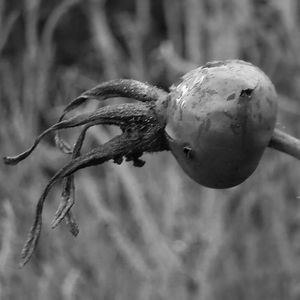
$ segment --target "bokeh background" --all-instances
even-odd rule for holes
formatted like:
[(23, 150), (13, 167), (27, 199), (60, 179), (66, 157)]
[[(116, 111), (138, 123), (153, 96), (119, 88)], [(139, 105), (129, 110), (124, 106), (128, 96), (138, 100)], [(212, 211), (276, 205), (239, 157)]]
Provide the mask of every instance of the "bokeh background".
[[(246, 182), (235, 188), (224, 190), (207, 189), (195, 183), (186, 176), (170, 153), (144, 155), (147, 164), (142, 168), (134, 168), (130, 162), (118, 166), (110, 162), (98, 167), (82, 170), (76, 174), (76, 203), (73, 211), (80, 226), (80, 234), (75, 239), (64, 224), (55, 230), (50, 230), (50, 224), (59, 201), (61, 186), (57, 184), (47, 199), (44, 214), (44, 224), (39, 244), (31, 262), (22, 269), (18, 268), (20, 252), (33, 218), (35, 205), (48, 179), (70, 159), (56, 150), (52, 136), (47, 138), (29, 158), (15, 167), (0, 165), (0, 299), (139, 299), (144, 300), (169, 299), (238, 300), (249, 299), (300, 299), (300, 162), (286, 155), (267, 149), (258, 169)], [(37, 134), (55, 122), (63, 108), (70, 100), (98, 83), (114, 78), (132, 78), (149, 82), (166, 89), (187, 71), (210, 60), (236, 58), (247, 60), (259, 66), (270, 76), (277, 88), (280, 101), (278, 123), (279, 128), (300, 137), (300, 3), (295, 0), (35, 0), (0, 0), (0, 156), (19, 153), (29, 146)], [(116, 127), (100, 126), (89, 132), (85, 148), (89, 149), (107, 140), (119, 132)], [(78, 129), (64, 132), (66, 139), (73, 142), (78, 134)], [(81, 110), (94, 110), (97, 104), (91, 103)], [(129, 99), (115, 99), (114, 102), (133, 101)]]

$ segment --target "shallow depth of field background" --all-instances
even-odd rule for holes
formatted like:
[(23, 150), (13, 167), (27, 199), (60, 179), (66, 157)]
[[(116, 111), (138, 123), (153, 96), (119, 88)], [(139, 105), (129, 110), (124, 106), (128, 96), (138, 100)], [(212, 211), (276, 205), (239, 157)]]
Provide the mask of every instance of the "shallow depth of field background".
[[(49, 178), (70, 159), (57, 150), (50, 135), (28, 159), (13, 168), (0, 164), (0, 299), (139, 299), (143, 300), (170, 299), (236, 300), (251, 299), (300, 299), (300, 162), (286, 155), (267, 149), (258, 169), (247, 181), (238, 187), (226, 190), (214, 190), (201, 187), (186, 176), (170, 153), (144, 155), (147, 164), (139, 170), (128, 163), (118, 166), (110, 162), (100, 166), (82, 170), (76, 174), (76, 203), (73, 209), (80, 227), (78, 238), (73, 238), (64, 224), (54, 231), (49, 227), (60, 198), (60, 185), (57, 184), (47, 199), (44, 212), (44, 224), (38, 248), (30, 263), (23, 269), (18, 268), (19, 254), (33, 220), (35, 205)], [(259, 66), (271, 77), (279, 93), (279, 108), (278, 127), (300, 137), (300, 8), (298, 0), (84, 0), (51, 1), (47, 0), (0, 0), (0, 155), (16, 154), (29, 146), (37, 134), (56, 121), (64, 106), (83, 91), (105, 80), (116, 78), (132, 78), (149, 82), (166, 89), (187, 71), (210, 60), (236, 58), (247, 60)], [(120, 131), (115, 127), (99, 126), (88, 133), (85, 151), (107, 140)], [(65, 138), (72, 142), (78, 134), (78, 129), (63, 132)], [(94, 110), (98, 103), (91, 103), (80, 110)], [(115, 103), (132, 99), (115, 99)]]

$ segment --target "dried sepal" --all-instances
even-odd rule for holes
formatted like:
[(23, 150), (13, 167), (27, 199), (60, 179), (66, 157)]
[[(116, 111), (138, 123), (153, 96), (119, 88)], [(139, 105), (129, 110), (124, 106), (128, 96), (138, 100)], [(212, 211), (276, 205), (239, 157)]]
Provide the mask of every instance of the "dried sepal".
[(73, 175), (67, 176), (69, 177), (64, 178), (63, 187), (63, 191), (61, 197), (61, 201), (59, 207), (56, 212), (53, 220), (50, 227), (54, 228), (58, 226), (60, 222), (64, 219), (66, 215), (74, 204), (75, 203), (74, 196), (74, 180)]
[(29, 233), (26, 241), (21, 252), (21, 258), (20, 265), (21, 267), (25, 265), (30, 259), (37, 245), (41, 230), (42, 224), (42, 216), (43, 206), (44, 200), (50, 188), (48, 184), (47, 186), (40, 198), (37, 205), (36, 209), (35, 218)]
[(153, 102), (157, 101), (160, 96), (168, 94), (162, 90), (150, 85), (134, 80), (122, 79), (118, 79), (102, 83), (84, 92), (79, 96), (70, 102), (65, 108), (59, 120), (62, 120), (67, 113), (88, 101), (93, 99), (94, 100), (103, 101), (110, 98), (118, 97), (122, 97), (131, 98), (143, 102)]
[[(63, 187), (63, 191), (61, 197), (61, 202), (59, 207), (55, 215), (55, 217), (52, 223), (52, 228), (55, 228), (70, 212), (71, 207), (74, 205), (75, 199), (75, 193), (74, 176), (70, 175), (64, 178)], [(77, 158), (80, 154), (81, 149), (88, 129), (96, 123), (90, 123), (84, 127), (79, 136), (75, 144), (74, 148), (72, 152), (72, 159)], [(71, 226), (75, 224), (73, 223), (70, 214), (68, 218)], [(71, 233), (76, 232), (76, 228), (71, 227)], [(78, 232), (78, 225), (77, 230)]]
[[(149, 85), (145, 83), (134, 80), (124, 79), (118, 79), (102, 83), (86, 91), (76, 98), (69, 103), (65, 108), (62, 114), (58, 120), (58, 122), (61, 122), (67, 113), (75, 109), (89, 100), (94, 100), (103, 101), (110, 98), (121, 97), (131, 98), (143, 102), (155, 102), (160, 98), (158, 97), (166, 96), (166, 92), (153, 86)], [(72, 151), (70, 145), (60, 137), (58, 130), (55, 134), (55, 141), (57, 146), (63, 153), (70, 154)]]
[[(67, 176), (71, 175), (78, 170), (89, 166), (101, 164), (111, 159), (115, 156), (122, 156), (136, 147), (136, 138), (132, 141), (125, 132), (121, 135), (116, 137), (104, 144), (92, 150), (86, 154), (73, 159), (53, 176), (47, 185), (38, 202), (36, 211), (35, 220), (30, 231), (29, 236), (23, 248), (21, 258), (21, 266), (25, 265), (30, 259), (36, 247), (41, 230), (43, 205), (48, 194), (53, 185), (59, 180)], [(68, 208), (65, 208), (60, 211), (58, 220), (63, 213), (68, 211)]]
[[(140, 158), (144, 152), (152, 152), (168, 150), (167, 142), (161, 125), (157, 118), (155, 111), (152, 104), (140, 104), (128, 103), (103, 107), (92, 113), (83, 114), (57, 123), (52, 126), (38, 136), (31, 148), (20, 154), (14, 157), (6, 157), (5, 162), (9, 164), (14, 164), (26, 158), (35, 148), (44, 136), (53, 131), (83, 125), (85, 125), (72, 150), (72, 156), (71, 161), (62, 168), (51, 178), (38, 201), (34, 221), (27, 240), (22, 250), (21, 261), (20, 265), (25, 265), (30, 259), (37, 245), (41, 231), (43, 206), (47, 196), (53, 185), (59, 180), (64, 179), (63, 191), (60, 204), (51, 227), (57, 226), (64, 218), (72, 233), (75, 237), (79, 231), (78, 226), (72, 213), (71, 208), (74, 203), (74, 189), (73, 174), (80, 169), (101, 164), (109, 160), (113, 160), (119, 163), (125, 158), (130, 161), (133, 161), (135, 166), (141, 166), (145, 163)], [(123, 133), (113, 138), (104, 144), (97, 147), (82, 155), (80, 153), (88, 128), (98, 124), (116, 125), (120, 127)]]
[[(14, 165), (18, 163), (28, 157), (34, 150), (38, 145), (43, 138), (48, 134), (54, 131), (79, 126), (90, 123), (95, 124), (104, 124), (117, 125), (121, 126), (127, 123), (130, 119), (143, 114), (147, 108), (143, 105), (140, 105), (138, 108), (132, 104), (120, 104), (101, 108), (92, 113), (88, 113), (73, 117), (67, 120), (62, 121), (57, 123), (50, 127), (38, 136), (31, 147), (25, 151), (18, 155), (9, 157), (9, 156), (3, 158), (5, 163), (5, 164)], [(134, 113), (130, 113), (123, 115), (124, 111), (131, 111), (132, 108)], [(137, 109), (133, 109), (134, 106)]]
[(6, 165), (7, 164), (12, 165), (16, 164), (25, 159), (31, 154), (38, 145), (43, 138), (48, 134), (54, 131), (54, 130), (58, 130), (68, 128), (79, 126), (90, 122), (94, 122), (96, 118), (100, 118), (99, 122), (101, 122), (101, 112), (97, 112), (90, 114), (86, 114), (74, 117), (67, 120), (62, 121), (53, 125), (39, 135), (34, 142), (32, 146), (25, 151), (21, 153), (18, 155), (9, 157), (9, 156), (3, 158)]

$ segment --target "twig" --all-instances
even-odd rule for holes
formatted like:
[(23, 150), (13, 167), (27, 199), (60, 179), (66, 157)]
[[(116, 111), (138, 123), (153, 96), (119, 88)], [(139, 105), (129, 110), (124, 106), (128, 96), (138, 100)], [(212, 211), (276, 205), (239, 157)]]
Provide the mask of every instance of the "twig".
[(87, 6), (88, 19), (90, 22), (90, 28), (92, 35), (92, 42), (96, 50), (101, 56), (102, 62), (104, 66), (104, 70), (106, 74), (106, 78), (114, 78), (118, 77), (117, 67), (120, 62), (121, 54), (117, 40), (114, 37), (109, 26), (105, 9), (105, 1), (100, 1), (90, 0), (86, 2)]

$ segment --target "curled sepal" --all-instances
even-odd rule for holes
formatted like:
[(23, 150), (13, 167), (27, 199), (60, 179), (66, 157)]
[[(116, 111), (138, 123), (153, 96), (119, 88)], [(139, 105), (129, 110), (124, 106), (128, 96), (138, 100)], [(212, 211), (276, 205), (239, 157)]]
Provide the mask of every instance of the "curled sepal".
[[(41, 217), (45, 200), (53, 185), (59, 180), (70, 176), (77, 171), (84, 168), (101, 164), (109, 160), (122, 157), (128, 157), (132, 160), (139, 158), (143, 152), (153, 152), (167, 150), (163, 131), (157, 124), (156, 120), (148, 117), (148, 125), (147, 129), (133, 131), (131, 130), (126, 130), (120, 135), (113, 138), (104, 144), (99, 146), (85, 154), (77, 157), (72, 157), (72, 160), (57, 172), (48, 183), (39, 200), (37, 206), (35, 220), (26, 243), (22, 252), (22, 265), (28, 262), (36, 246), (41, 229)], [(79, 155), (86, 131), (92, 124), (90, 123), (85, 126), (78, 139), (74, 148), (73, 155)], [(59, 209), (54, 223), (59, 223), (61, 217), (63, 218), (64, 213), (70, 212), (69, 206), (71, 207), (69, 200), (67, 200), (67, 205), (63, 204)], [(73, 222), (72, 224), (74, 233), (76, 234), (77, 230)], [(68, 221), (74, 222), (69, 216)]]
[[(57, 123), (53, 125), (46, 130), (38, 136), (31, 147), (25, 151), (18, 155), (9, 157), (3, 157), (5, 164), (14, 165), (27, 158), (34, 150), (43, 138), (52, 131), (79, 126), (90, 123), (94, 125), (99, 124), (103, 124), (118, 125), (127, 124), (131, 118), (145, 114), (147, 107), (142, 105), (138, 106), (133, 105), (128, 103), (129, 104), (124, 104), (114, 105), (106, 107), (101, 108), (92, 113), (88, 113), (76, 116), (66, 120)], [(123, 116), (122, 112), (130, 112)], [(130, 111), (133, 110), (133, 113)]]
[[(92, 114), (85, 114), (68, 119), (55, 124), (43, 132), (37, 137), (32, 146), (25, 151), (15, 156), (8, 156), (3, 158), (6, 165), (7, 164), (12, 165), (16, 164), (25, 159), (31, 154), (38, 145), (43, 138), (44, 137), (51, 132), (55, 130), (57, 130), (79, 126), (87, 123), (92, 122), (99, 117), (102, 118), (98, 115), (99, 111), (98, 110), (98, 114), (96, 111)], [(101, 122), (100, 119), (99, 122)]]
[[(91, 89), (84, 92), (79, 96), (70, 102), (65, 108), (63, 112), (58, 121), (58, 122), (62, 121), (66, 114), (89, 100), (94, 100), (103, 101), (107, 99), (116, 97), (131, 98), (143, 102), (156, 102), (160, 97), (164, 97), (168, 94), (166, 92), (154, 86), (138, 81), (130, 79), (117, 79), (106, 82), (100, 84)], [(56, 132), (55, 137), (55, 141), (58, 148), (63, 152), (67, 154), (71, 153), (71, 148), (69, 144), (61, 138), (58, 132)]]
[(93, 88), (88, 90), (84, 92), (79, 96), (70, 102), (65, 108), (59, 120), (63, 119), (66, 113), (67, 113), (81, 105), (87, 101), (93, 99), (100, 101), (115, 97), (122, 97), (131, 98), (143, 102), (153, 102), (157, 101), (160, 96), (164, 96), (168, 93), (160, 89), (142, 82), (134, 80), (128, 79), (118, 79), (116, 80), (112, 80), (98, 85)]
[[(95, 149), (82, 156), (80, 156), (69, 163), (55, 174), (48, 183), (41, 196), (39, 200), (37, 205), (35, 219), (30, 231), (28, 238), (23, 248), (21, 255), (21, 259), (20, 266), (24, 266), (30, 259), (37, 245), (37, 244), (41, 230), (42, 222), (42, 216), (43, 206), (46, 198), (53, 185), (59, 180), (67, 176), (71, 175), (78, 170), (92, 165), (100, 164), (112, 158), (114, 154), (119, 156), (125, 153), (123, 147), (119, 147), (122, 143), (124, 135), (116, 137), (102, 146)], [(74, 233), (76, 233), (76, 229), (74, 226)], [(59, 216), (63, 214), (59, 212)], [(68, 209), (62, 209), (65, 211)]]
[(9, 157), (3, 157), (5, 164), (13, 165), (18, 163), (28, 157), (34, 150), (43, 138), (44, 137), (51, 132), (55, 130), (57, 130), (79, 126), (87, 123), (92, 122), (100, 118), (99, 122), (101, 122), (101, 110), (97, 110), (97, 111), (91, 114), (85, 114), (77, 116), (74, 117), (57, 123), (50, 127), (39, 135), (36, 139), (31, 147), (18, 155)]
[(63, 187), (63, 191), (61, 197), (61, 201), (58, 209), (55, 214), (54, 220), (52, 222), (51, 226), (53, 229), (58, 226), (59, 223), (64, 219), (66, 215), (70, 210), (74, 203), (74, 179), (72, 174), (64, 179)]

